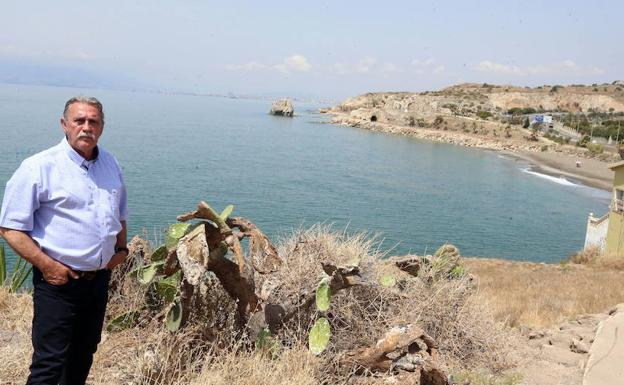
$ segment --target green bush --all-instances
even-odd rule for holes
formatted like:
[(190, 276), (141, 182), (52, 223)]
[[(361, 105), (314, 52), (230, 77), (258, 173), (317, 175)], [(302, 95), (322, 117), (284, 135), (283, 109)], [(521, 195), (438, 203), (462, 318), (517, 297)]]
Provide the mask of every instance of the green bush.
[(7, 271), (7, 262), (4, 245), (0, 242), (0, 286), (6, 286), (9, 290), (9, 292), (17, 292), (23, 285), (25, 281), (32, 271), (32, 265), (20, 257), (19, 256), (10, 275)]
[(601, 154), (604, 152), (604, 146), (600, 144), (589, 143), (585, 145), (589, 151), (592, 155), (596, 155)]
[(529, 107), (525, 108), (524, 108), (515, 107), (508, 110), (508, 114), (514, 115), (521, 114), (533, 114), (537, 112), (534, 108)]
[(493, 116), (493, 114), (487, 111), (479, 111), (475, 114), (480, 118), (485, 120), (489, 117)]

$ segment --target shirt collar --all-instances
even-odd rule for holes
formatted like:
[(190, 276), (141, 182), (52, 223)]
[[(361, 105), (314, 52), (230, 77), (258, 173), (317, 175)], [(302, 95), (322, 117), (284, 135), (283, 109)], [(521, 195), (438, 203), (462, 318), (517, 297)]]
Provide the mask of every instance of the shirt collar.
[(87, 160), (75, 150), (70, 146), (66, 138), (62, 138), (61, 145), (65, 150), (70, 159), (77, 165), (86, 169), (88, 169), (91, 165), (95, 163), (97, 159), (99, 154), (99, 150), (97, 146), (94, 149), (94, 158), (91, 160)]

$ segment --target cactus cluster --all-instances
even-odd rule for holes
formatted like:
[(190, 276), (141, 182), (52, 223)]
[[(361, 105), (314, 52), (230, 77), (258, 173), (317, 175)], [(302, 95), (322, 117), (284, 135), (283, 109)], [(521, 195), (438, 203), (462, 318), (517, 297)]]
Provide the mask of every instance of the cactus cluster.
[[(318, 355), (322, 353), (327, 348), (331, 335), (331, 327), (326, 317), (319, 317), (309, 332), (309, 349), (313, 354)], [(315, 296), (316, 307), (319, 312), (324, 313), (329, 310), (331, 301), (331, 291), (329, 283), (329, 277), (325, 276), (321, 280), (317, 288)]]
[[(194, 225), (187, 223), (177, 223), (170, 225), (165, 234), (165, 243), (156, 248), (146, 259), (149, 263), (140, 266), (130, 271), (130, 275), (135, 277), (140, 284), (147, 285), (145, 306), (140, 309), (135, 309), (117, 316), (111, 320), (107, 326), (108, 331), (119, 331), (138, 324), (140, 312), (147, 309), (156, 310), (168, 307), (165, 319), (165, 325), (169, 331), (176, 332), (181, 326), (185, 311), (181, 297), (181, 288), (186, 278), (182, 270), (171, 272), (166, 271), (168, 256), (176, 252), (180, 239), (192, 232), (201, 222)], [(225, 225), (225, 221), (235, 208), (229, 204), (215, 220), (218, 225)]]

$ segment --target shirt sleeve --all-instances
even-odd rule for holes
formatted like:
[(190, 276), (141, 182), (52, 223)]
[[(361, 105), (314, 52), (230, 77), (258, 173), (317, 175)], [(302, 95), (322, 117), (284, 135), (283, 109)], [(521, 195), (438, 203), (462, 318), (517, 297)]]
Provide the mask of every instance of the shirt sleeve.
[(120, 196), (119, 205), (120, 221), (126, 221), (128, 216), (127, 197), (127, 191), (126, 186), (124, 180), (123, 174), (117, 160), (115, 160), (118, 172), (119, 178), (121, 182)]
[(6, 185), (0, 215), (0, 226), (6, 228), (23, 231), (32, 231), (34, 223), (34, 212), (38, 209), (40, 204), (39, 197), (39, 169), (29, 162), (24, 161), (8, 181)]
[(120, 220), (124, 221), (127, 220), (128, 215), (127, 200), (127, 193), (125, 184), (123, 182), (123, 177), (122, 179), (122, 184), (120, 196), (119, 210), (120, 214)]

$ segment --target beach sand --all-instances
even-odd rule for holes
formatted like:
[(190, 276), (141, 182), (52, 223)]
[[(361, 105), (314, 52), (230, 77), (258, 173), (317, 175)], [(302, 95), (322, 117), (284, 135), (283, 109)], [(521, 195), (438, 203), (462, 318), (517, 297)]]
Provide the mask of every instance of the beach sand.
[[(614, 174), (608, 167), (609, 163), (593, 159), (581, 159), (573, 156), (552, 152), (522, 152), (501, 152), (505, 155), (528, 162), (533, 166), (535, 170), (553, 176), (562, 176), (568, 178), (574, 179), (586, 185), (611, 192)], [(581, 167), (575, 167), (578, 159), (581, 163)]]

